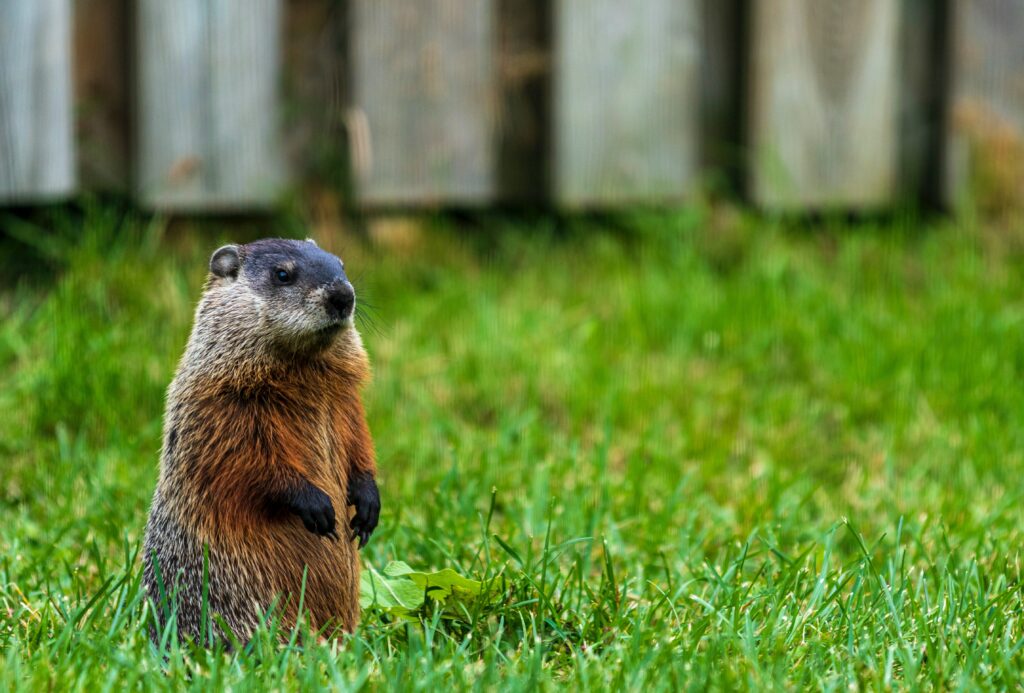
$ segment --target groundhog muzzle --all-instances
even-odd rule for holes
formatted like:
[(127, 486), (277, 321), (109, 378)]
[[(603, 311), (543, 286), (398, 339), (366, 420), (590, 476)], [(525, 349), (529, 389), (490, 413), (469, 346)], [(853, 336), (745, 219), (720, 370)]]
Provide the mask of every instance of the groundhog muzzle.
[[(162, 628), (175, 618), (178, 632), (196, 638), (206, 631), (212, 639), (227, 635), (216, 625), (219, 616), (239, 641), (246, 642), (259, 623), (269, 617), (281, 618), (284, 634), (296, 622), (300, 597), (311, 626), (325, 636), (353, 630), (358, 621), (359, 547), (364, 546), (377, 524), (380, 510), (374, 450), (360, 393), (369, 376), (369, 361), (353, 321), (357, 297), (340, 260), (309, 241), (268, 239), (216, 250), (210, 261), (210, 271), (185, 353), (167, 395), (159, 479), (153, 499), (145, 537), (144, 580)], [(202, 630), (204, 579), (213, 627)]]

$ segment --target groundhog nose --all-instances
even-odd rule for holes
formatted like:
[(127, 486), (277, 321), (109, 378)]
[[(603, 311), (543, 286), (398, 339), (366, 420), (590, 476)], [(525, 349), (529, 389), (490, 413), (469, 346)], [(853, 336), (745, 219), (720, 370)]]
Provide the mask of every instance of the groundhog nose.
[(340, 319), (344, 319), (350, 316), (354, 308), (355, 300), (355, 295), (354, 290), (350, 283), (346, 282), (334, 283), (328, 290), (327, 297), (327, 305), (334, 316)]

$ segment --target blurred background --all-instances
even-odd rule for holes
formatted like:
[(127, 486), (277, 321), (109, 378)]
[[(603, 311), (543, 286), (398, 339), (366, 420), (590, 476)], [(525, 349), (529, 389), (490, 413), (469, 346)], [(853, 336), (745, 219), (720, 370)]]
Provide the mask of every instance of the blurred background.
[(0, 4), (0, 205), (40, 204), (96, 192), (127, 196), (141, 209), (187, 213), (267, 209), (292, 194), (326, 195), (347, 210), (535, 205), (608, 209), (629, 205), (679, 203), (707, 190), (732, 195), (760, 208), (792, 211), (881, 210), (908, 203), (949, 208), (966, 200), (999, 209), (1022, 199), (1024, 104), (1024, 3), (1015, 0), (635, 0), (192, 0), (3, 0)]

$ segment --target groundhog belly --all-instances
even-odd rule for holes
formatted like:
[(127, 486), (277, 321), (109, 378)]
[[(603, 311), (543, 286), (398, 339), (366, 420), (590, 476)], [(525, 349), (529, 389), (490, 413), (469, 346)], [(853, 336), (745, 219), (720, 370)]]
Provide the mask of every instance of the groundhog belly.
[[(307, 531), (296, 517), (285, 517), (268, 522), (263, 528), (263, 535), (253, 553), (262, 557), (261, 563), (275, 593), (289, 596), (292, 607), (296, 607), (301, 594), (304, 611), (310, 619), (312, 628), (333, 630), (339, 627), (350, 633), (357, 625), (358, 609), (359, 564), (356, 547), (348, 536), (347, 522), (340, 516), (338, 522), (338, 539), (318, 536)], [(331, 493), (332, 502), (337, 511), (344, 512), (345, 502)], [(290, 608), (286, 610), (290, 623), (294, 621), (295, 610)]]
[[(299, 602), (311, 628), (326, 636), (340, 629), (351, 633), (357, 623), (359, 571), (357, 549), (347, 537), (347, 524), (340, 520), (338, 541), (308, 533), (296, 517), (253, 515), (233, 532), (203, 531), (211, 527), (223, 528), (223, 524), (201, 521), (212, 518), (179, 518), (155, 502), (146, 543), (147, 554), (145, 579), (151, 595), (174, 594), (177, 600), (176, 619), (178, 632), (196, 638), (200, 637), (204, 577), (205, 573), (207, 612), (220, 616), (239, 640), (245, 642), (270, 610), (278, 617), (285, 632), (295, 624)], [(346, 507), (332, 492), (332, 501), (337, 509)], [(163, 612), (159, 621), (164, 622), (168, 614)]]

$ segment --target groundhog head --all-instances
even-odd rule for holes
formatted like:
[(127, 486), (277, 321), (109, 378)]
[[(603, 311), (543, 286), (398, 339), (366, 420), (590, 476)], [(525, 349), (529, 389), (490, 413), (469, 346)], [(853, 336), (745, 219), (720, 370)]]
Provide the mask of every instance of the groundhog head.
[(325, 346), (339, 333), (352, 326), (356, 300), (354, 290), (345, 273), (343, 264), (338, 257), (321, 249), (311, 240), (264, 239), (243, 245), (228, 245), (215, 250), (210, 261), (211, 284), (252, 299), (258, 311), (263, 333), (279, 345), (300, 348)]

